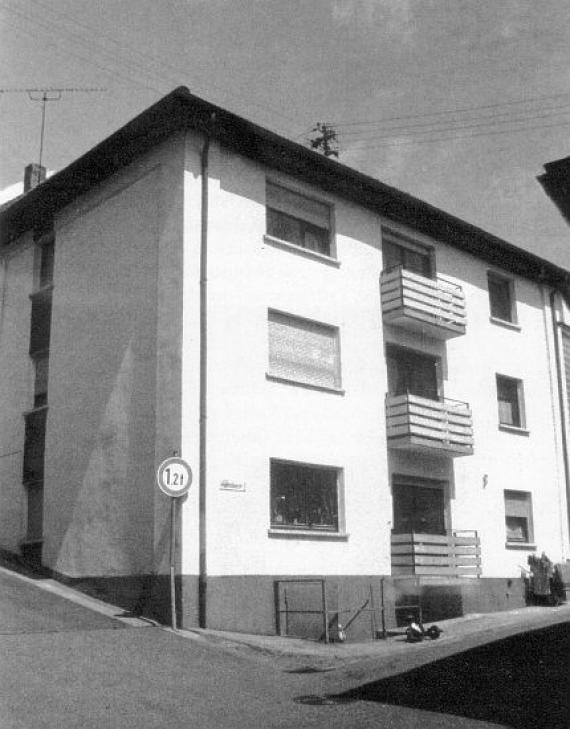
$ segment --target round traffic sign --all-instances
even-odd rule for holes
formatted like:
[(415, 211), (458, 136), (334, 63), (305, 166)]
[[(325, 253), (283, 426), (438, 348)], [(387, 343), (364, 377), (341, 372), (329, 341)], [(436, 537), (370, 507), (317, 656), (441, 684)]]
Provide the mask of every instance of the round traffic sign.
[(173, 497), (179, 497), (185, 495), (188, 491), (192, 482), (192, 472), (187, 462), (181, 458), (176, 457), (172, 457), (163, 461), (158, 468), (157, 473), (157, 482), (160, 489), (167, 495)]

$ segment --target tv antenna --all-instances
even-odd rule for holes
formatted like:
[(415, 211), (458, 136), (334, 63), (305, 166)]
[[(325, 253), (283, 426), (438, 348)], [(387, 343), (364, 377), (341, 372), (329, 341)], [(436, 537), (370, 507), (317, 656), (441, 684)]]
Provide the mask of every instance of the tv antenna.
[(48, 87), (44, 88), (10, 88), (0, 89), (0, 94), (5, 93), (26, 93), (31, 101), (40, 102), (42, 106), (42, 113), (40, 139), (39, 158), (38, 165), (42, 166), (45, 131), (46, 107), (47, 102), (56, 101), (61, 100), (63, 94), (74, 93), (88, 93), (105, 91), (107, 89), (101, 88), (59, 88)]

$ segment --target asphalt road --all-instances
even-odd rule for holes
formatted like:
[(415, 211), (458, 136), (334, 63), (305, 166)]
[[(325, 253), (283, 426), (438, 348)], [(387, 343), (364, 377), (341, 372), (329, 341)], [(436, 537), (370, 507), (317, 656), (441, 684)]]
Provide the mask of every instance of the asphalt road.
[[(369, 681), (355, 690), (328, 694), (330, 674), (279, 671), (267, 658), (232, 652), (197, 638), (191, 638), (155, 627), (137, 627), (97, 613), (40, 589), (34, 584), (0, 570), (0, 729), (179, 729), (232, 729), (330, 727), (361, 729), (380, 727), (394, 729), (462, 729), (466, 727), (567, 728), (570, 724), (554, 723), (568, 713), (569, 636), (558, 627), (535, 639), (533, 645), (540, 648), (530, 663), (524, 642), (519, 646), (503, 641), (503, 645), (481, 649), (433, 663), (415, 671), (378, 682)], [(478, 684), (486, 693), (479, 694), (469, 685), (471, 670), (487, 678)], [(533, 678), (539, 664), (545, 679), (534, 686)], [(554, 675), (558, 688), (554, 690), (545, 677)], [(545, 645), (560, 645), (557, 654), (545, 649)], [(354, 665), (346, 685), (354, 687)], [(502, 690), (494, 685), (500, 673)], [(333, 684), (339, 686), (338, 671)], [(536, 707), (531, 715), (525, 707)], [(547, 703), (549, 714), (541, 713)], [(469, 699), (462, 705), (462, 693)]]
[(383, 680), (372, 682), (341, 695), (345, 699), (363, 700), (460, 716), (520, 729), (568, 729), (570, 725), (570, 624), (565, 623), (551, 627), (512, 636)]

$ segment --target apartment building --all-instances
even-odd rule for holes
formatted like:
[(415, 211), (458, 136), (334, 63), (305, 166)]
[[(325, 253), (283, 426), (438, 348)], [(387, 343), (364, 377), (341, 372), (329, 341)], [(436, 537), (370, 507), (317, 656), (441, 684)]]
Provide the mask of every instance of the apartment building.
[(317, 631), (324, 601), (328, 616), (345, 622), (361, 608), (348, 636), (362, 636), (380, 624), (382, 603), (388, 626), (420, 600), (430, 617), (523, 606), (525, 589), (520, 575), (529, 555), (545, 552), (554, 562), (569, 558), (567, 415), (562, 326), (565, 322), (568, 272), (442, 211), (177, 89), (74, 163), (2, 209), (0, 437), (0, 547), (38, 559), (61, 578), (94, 589), (129, 608), (167, 615), (170, 502), (156, 486), (157, 464), (176, 452), (194, 469), (194, 483), (177, 516), (179, 606), (182, 624), (259, 633)]

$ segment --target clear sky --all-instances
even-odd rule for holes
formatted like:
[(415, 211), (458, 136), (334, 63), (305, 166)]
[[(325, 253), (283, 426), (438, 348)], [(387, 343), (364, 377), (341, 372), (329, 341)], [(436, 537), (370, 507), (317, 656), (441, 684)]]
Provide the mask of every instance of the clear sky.
[[(570, 269), (570, 231), (536, 180), (545, 162), (570, 155), (570, 3), (566, 0), (227, 0), (0, 0), (0, 89), (45, 88), (99, 88), (103, 91), (63, 93), (61, 100), (48, 102), (43, 160), (49, 169), (61, 169), (177, 85), (186, 85), (194, 93), (298, 141), (319, 120), (332, 123), (340, 134), (340, 160)], [(29, 99), (26, 93), (0, 93), (0, 190), (21, 181), (25, 164), (38, 159), (42, 105)]]

